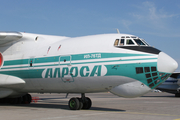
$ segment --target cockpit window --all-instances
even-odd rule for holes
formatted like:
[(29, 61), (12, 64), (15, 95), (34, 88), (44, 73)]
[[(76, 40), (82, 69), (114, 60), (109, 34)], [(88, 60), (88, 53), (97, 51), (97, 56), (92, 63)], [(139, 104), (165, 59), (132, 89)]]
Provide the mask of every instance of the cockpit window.
[(120, 39), (116, 39), (114, 45), (114, 46), (118, 46), (119, 40)]
[(120, 44), (120, 46), (123, 46), (124, 44), (124, 39), (121, 39)]
[(135, 36), (122, 36), (121, 39), (115, 39), (114, 46), (149, 46), (146, 42), (146, 41)]
[(134, 39), (134, 40), (137, 44), (138, 45), (146, 45), (139, 39)]
[(131, 38), (138, 38), (135, 36), (131, 36)]
[(143, 38), (142, 40), (148, 47), (149, 45)]
[(131, 39), (127, 39), (126, 41), (126, 45), (134, 45), (134, 43)]

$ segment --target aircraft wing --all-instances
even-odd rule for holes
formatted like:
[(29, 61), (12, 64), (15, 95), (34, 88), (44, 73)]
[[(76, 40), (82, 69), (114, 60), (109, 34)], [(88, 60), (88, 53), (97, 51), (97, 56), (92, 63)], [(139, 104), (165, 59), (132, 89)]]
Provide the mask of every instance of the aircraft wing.
[(18, 40), (21, 38), (22, 38), (23, 35), (19, 32), (0, 32), (0, 46), (2, 46), (7, 43)]
[[(4, 86), (3, 87), (5, 86), (16, 85), (26, 84), (24, 83), (26, 82), (22, 79), (14, 76), (8, 75), (0, 74), (0, 87)], [(16, 86), (13, 86), (14, 87)], [(12, 87), (12, 86), (11, 86), (11, 87)]]
[(22, 89), (24, 87), (25, 83), (25, 81), (20, 78), (13, 76), (0, 74), (0, 98), (3, 98), (13, 93), (15, 91), (13, 90)]
[[(0, 98), (3, 98), (13, 93), (14, 91), (14, 89), (20, 89), (24, 87), (25, 83), (26, 82), (22, 79), (14, 76), (8, 75), (0, 74)], [(4, 46), (6, 46), (11, 45), (8, 43), (13, 43), (11, 42), (16, 41), (20, 39), (23, 35), (19, 32), (0, 32), (0, 48)], [(3, 58), (1, 52), (3, 52), (3, 50), (1, 50), (0, 53), (0, 65), (1, 67), (2, 63)]]

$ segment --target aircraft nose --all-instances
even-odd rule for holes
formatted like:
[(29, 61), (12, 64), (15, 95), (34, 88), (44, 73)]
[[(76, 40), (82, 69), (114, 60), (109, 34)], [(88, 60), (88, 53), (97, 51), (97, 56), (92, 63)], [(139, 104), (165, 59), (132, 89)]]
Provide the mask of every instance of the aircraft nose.
[(178, 63), (172, 58), (163, 52), (160, 52), (158, 58), (157, 64), (158, 70), (159, 72), (172, 73), (177, 69), (178, 65)]

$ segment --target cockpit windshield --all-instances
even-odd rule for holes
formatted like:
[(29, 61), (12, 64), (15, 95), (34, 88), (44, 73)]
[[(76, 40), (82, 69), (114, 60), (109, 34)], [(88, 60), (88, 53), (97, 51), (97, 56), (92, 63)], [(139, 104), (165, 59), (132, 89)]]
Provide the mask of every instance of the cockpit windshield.
[(149, 46), (145, 40), (138, 38), (140, 37), (132, 36), (123, 36), (120, 38), (115, 40), (114, 45), (115, 46)]
[(151, 46), (143, 39), (142, 40), (147, 46)]
[(134, 40), (137, 44), (138, 45), (145, 45), (145, 43), (144, 43), (139, 39), (134, 39)]
[(134, 45), (134, 43), (131, 39), (127, 39), (126, 41), (126, 45)]

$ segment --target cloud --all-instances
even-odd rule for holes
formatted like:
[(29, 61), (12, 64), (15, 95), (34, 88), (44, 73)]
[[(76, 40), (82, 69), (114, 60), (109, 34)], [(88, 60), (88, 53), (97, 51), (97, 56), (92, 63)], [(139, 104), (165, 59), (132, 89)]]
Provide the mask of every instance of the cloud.
[(123, 24), (124, 27), (128, 30), (130, 30), (130, 28), (129, 28), (132, 23), (131, 21), (127, 20), (122, 20), (118, 22), (122, 24)]
[(134, 13), (135, 16), (141, 16), (141, 18), (145, 18), (146, 17), (147, 19), (156, 20), (167, 18), (170, 18), (175, 17), (180, 15), (180, 14), (168, 14), (163, 8), (159, 9), (157, 9), (156, 5), (154, 3), (146, 1), (147, 2), (143, 2), (141, 6), (137, 6), (138, 9), (142, 11), (143, 12), (137, 11), (141, 14), (136, 14)]
[(173, 30), (172, 25), (174, 24), (172, 23), (174, 18), (178, 18), (180, 15), (179, 13), (169, 13), (163, 8), (159, 8), (152, 2), (147, 1), (145, 2), (144, 2), (139, 5), (136, 5), (132, 6), (136, 9), (133, 12), (129, 13), (132, 17), (133, 15), (134, 22), (133, 20), (132, 24), (136, 24), (142, 27), (147, 30), (147, 29), (151, 29), (151, 31), (155, 31), (157, 34), (157, 32), (162, 35), (168, 32), (170, 32), (170, 26)]

